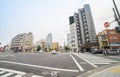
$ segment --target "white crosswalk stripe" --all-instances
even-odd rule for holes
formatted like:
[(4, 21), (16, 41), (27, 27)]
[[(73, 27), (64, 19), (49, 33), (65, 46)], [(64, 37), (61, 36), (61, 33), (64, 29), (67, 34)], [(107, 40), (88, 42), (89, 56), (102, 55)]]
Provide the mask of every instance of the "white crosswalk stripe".
[(0, 77), (7, 77), (13, 74), (14, 73), (8, 73), (6, 74), (5, 74), (1, 76)]
[[(27, 75), (27, 73), (19, 71), (9, 69), (1, 68), (0, 69), (0, 77), (10, 77), (8, 76), (16, 77), (23, 77), (26, 73)], [(44, 77), (42, 76), (34, 75), (31, 77)], [(12, 76), (12, 75), (13, 75), (14, 76)]]
[(16, 77), (23, 77), (20, 75), (15, 75), (17, 76), (13, 76)]
[(0, 74), (5, 73), (5, 71), (1, 71)]

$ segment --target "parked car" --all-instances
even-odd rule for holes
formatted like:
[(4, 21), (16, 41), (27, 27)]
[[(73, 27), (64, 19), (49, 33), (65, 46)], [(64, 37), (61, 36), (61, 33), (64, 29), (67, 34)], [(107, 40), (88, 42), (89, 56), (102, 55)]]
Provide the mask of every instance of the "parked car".
[(94, 49), (90, 52), (93, 54), (102, 54), (103, 52), (103, 50), (98, 49)]
[(51, 54), (57, 54), (57, 52), (58, 51), (55, 50), (51, 51)]
[(103, 53), (105, 56), (110, 55), (119, 55), (120, 54), (120, 50), (118, 49), (107, 49), (109, 50), (104, 50)]

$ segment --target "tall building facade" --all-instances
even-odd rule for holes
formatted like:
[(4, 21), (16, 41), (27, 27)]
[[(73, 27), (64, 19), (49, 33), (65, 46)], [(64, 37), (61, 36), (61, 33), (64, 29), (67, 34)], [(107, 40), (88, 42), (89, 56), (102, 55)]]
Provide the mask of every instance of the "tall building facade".
[(49, 33), (46, 39), (46, 44), (47, 50), (52, 49), (52, 35), (53, 34)]
[(96, 44), (97, 40), (96, 38), (96, 34), (93, 20), (89, 4), (87, 4), (83, 6), (85, 7), (80, 9), (79, 8), (78, 13), (74, 13), (74, 15), (69, 17), (70, 27), (70, 38), (71, 42), (69, 43), (71, 43), (71, 47), (72, 51), (78, 51), (83, 47), (87, 47), (91, 48), (89, 47), (95, 44)]
[(11, 47), (9, 48), (15, 52), (20, 52), (18, 51), (24, 52), (31, 51), (33, 46), (33, 35), (30, 31), (27, 35), (27, 33), (19, 34), (14, 37), (11, 42)]

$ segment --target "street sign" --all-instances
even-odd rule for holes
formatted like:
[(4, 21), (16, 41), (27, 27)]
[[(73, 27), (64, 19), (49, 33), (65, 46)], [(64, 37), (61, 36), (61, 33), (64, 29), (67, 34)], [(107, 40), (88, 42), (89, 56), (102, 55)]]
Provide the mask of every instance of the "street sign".
[(104, 25), (104, 27), (109, 27), (109, 22), (105, 22)]

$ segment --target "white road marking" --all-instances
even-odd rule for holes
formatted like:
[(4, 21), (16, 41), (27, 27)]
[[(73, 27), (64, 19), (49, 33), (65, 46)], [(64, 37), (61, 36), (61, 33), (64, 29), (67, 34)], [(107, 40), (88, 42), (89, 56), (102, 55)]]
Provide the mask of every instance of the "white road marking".
[(81, 67), (83, 66), (80, 66), (80, 65), (76, 60), (71, 54), (69, 54), (78, 67), (80, 71), (84, 71), (85, 70)]
[(13, 76), (16, 77), (23, 77), (20, 75), (15, 75), (17, 76)]
[(9, 69), (1, 68), (0, 69), (0, 70), (5, 71), (6, 71), (19, 74), (22, 75), (27, 74), (24, 72), (18, 71)]
[(0, 57), (14, 57), (14, 55), (0, 55)]
[(88, 61), (93, 64), (111, 64), (113, 62), (119, 62), (117, 61), (113, 61), (115, 60), (105, 58), (103, 57), (99, 57), (94, 55), (82, 53), (76, 54), (77, 53), (72, 53), (75, 54), (84, 59)]
[(35, 75), (33, 76), (31, 77), (42, 77), (44, 76), (40, 76)]
[(85, 59), (81, 57), (74, 53), (74, 54), (85, 61), (94, 67), (97, 68), (98, 66)]
[[(13, 77), (21, 77), (26, 74), (27, 74), (27, 73), (20, 71), (12, 70), (10, 69), (0, 68), (0, 70), (2, 70), (0, 73), (1, 74), (7, 72), (9, 72), (4, 75), (0, 76), (1, 77), (7, 77), (12, 74), (19, 74)], [(43, 76), (33, 75), (32, 77), (45, 77)]]
[(112, 64), (110, 63), (103, 63), (99, 62), (101, 63), (93, 63), (96, 64)]
[(7, 73), (7, 74), (0, 76), (1, 77), (7, 77), (13, 74), (14, 73)]
[(20, 65), (28, 66), (33, 67), (41, 68), (53, 70), (63, 71), (72, 72), (80, 72), (77, 70), (73, 70), (67, 69), (55, 68), (43, 66), (35, 65), (22, 63), (17, 62), (5, 61), (0, 61), (0, 62), (5, 63), (15, 64)]
[(119, 57), (115, 56), (108, 56), (110, 57), (120, 59), (120, 55)]

